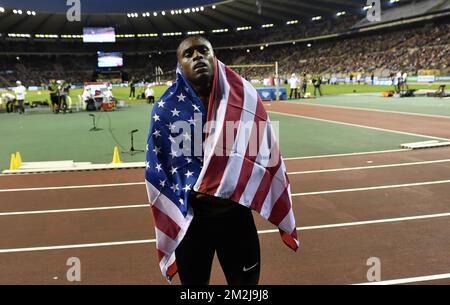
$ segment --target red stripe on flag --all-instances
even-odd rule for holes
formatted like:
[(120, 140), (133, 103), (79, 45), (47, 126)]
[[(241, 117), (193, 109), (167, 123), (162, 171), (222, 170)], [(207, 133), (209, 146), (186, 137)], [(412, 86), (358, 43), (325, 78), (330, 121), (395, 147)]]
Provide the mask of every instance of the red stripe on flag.
[[(229, 98), (228, 98), (224, 122), (220, 132), (221, 133), (219, 139), (222, 138), (222, 144), (226, 141), (226, 122), (236, 122), (240, 120), (244, 98), (244, 91), (241, 77), (227, 67), (226, 69), (226, 77), (230, 87)], [(212, 195), (214, 195), (218, 188), (226, 167), (229, 157), (225, 149), (231, 150), (231, 147), (225, 147), (219, 143), (215, 149), (223, 149), (222, 156), (217, 156), (216, 151), (212, 156), (207, 168), (199, 189), (199, 192), (206, 193)], [(236, 133), (235, 129), (233, 133)]]
[(291, 208), (290, 200), (287, 186), (287, 184), (285, 189), (281, 195), (274, 204), (269, 217), (268, 220), (277, 226), (281, 223), (281, 222), (286, 216)]
[[(282, 163), (281, 157), (279, 157), (277, 165), (273, 167), (267, 167), (262, 179), (261, 178), (260, 184), (258, 188), (259, 191), (256, 193), (251, 204), (251, 208), (255, 210), (259, 213), (260, 213), (264, 202), (268, 194), (272, 184), (272, 182), (278, 171)], [(278, 149), (275, 149), (276, 153), (278, 153)]]
[(295, 251), (298, 249), (298, 245), (297, 243), (298, 239), (297, 236), (297, 232), (295, 228), (291, 234), (289, 234), (279, 229), (281, 237), (284, 243), (289, 247)]
[[(267, 122), (267, 115), (264, 107), (260, 99), (259, 95), (257, 95), (257, 101), (254, 119), (253, 122), (254, 122), (250, 136), (248, 145), (246, 150), (245, 157), (242, 164), (241, 169), (236, 187), (232, 197), (233, 200), (238, 201), (241, 197), (251, 176), (256, 158), (260, 150), (260, 146), (262, 143), (262, 139), (260, 136), (260, 127), (265, 129), (266, 123), (260, 126), (260, 122)], [(250, 149), (249, 145), (254, 141), (251, 139), (257, 139), (257, 148), (256, 152), (252, 151), (256, 155), (250, 155)]]
[[(219, 64), (217, 58), (214, 58), (214, 63), (215, 71), (212, 88), (209, 98), (207, 108), (207, 121), (211, 121), (214, 120), (214, 114), (217, 107), (216, 102), (221, 100), (217, 98), (221, 94), (220, 89), (218, 85), (219, 77)], [(205, 141), (208, 137), (208, 131), (206, 131), (205, 134)]]
[(176, 239), (177, 236), (180, 230), (180, 228), (176, 222), (172, 220), (169, 216), (164, 213), (155, 206), (152, 206), (152, 210), (156, 229), (157, 228), (172, 239)]
[(157, 248), (157, 252), (158, 262), (159, 262), (164, 258), (165, 254), (165, 253), (158, 249)]
[(175, 260), (168, 268), (167, 271), (166, 275), (171, 279), (174, 277), (177, 272), (177, 265)]

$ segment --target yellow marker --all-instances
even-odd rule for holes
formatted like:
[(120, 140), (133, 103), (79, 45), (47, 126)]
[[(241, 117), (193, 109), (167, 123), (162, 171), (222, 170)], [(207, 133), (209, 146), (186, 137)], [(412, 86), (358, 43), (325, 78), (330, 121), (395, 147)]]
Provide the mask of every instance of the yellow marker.
[(122, 163), (120, 159), (119, 151), (117, 146), (115, 146), (114, 149), (114, 151), (112, 163), (114, 164), (118, 164)]
[(21, 156), (19, 151), (17, 151), (15, 156), (16, 168), (17, 169), (19, 169), (21, 167), (22, 163), (22, 161)]
[(15, 154), (11, 154), (10, 167), (9, 169), (11, 170), (15, 170), (16, 168), (16, 161)]

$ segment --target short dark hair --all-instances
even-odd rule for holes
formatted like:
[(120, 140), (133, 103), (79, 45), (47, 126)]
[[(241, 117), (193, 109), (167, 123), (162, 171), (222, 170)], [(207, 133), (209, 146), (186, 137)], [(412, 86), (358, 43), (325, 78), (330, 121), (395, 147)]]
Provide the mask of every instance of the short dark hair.
[(184, 41), (188, 40), (193, 39), (203, 40), (207, 42), (212, 46), (209, 40), (203, 36), (201, 35), (194, 35), (186, 37), (180, 41), (176, 50), (176, 54), (178, 55), (180, 47)]

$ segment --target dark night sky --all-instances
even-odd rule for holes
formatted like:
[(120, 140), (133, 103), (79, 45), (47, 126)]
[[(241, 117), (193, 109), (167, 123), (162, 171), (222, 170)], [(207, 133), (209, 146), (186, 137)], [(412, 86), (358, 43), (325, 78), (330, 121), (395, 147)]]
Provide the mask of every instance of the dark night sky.
[[(190, 8), (220, 2), (220, 0), (138, 0), (80, 0), (81, 4), (81, 11), (87, 13), (125, 13), (132, 12), (155, 11), (175, 9)], [(0, 0), (0, 6), (6, 8), (27, 9), (46, 12), (64, 12), (70, 7), (66, 5), (67, 0)]]

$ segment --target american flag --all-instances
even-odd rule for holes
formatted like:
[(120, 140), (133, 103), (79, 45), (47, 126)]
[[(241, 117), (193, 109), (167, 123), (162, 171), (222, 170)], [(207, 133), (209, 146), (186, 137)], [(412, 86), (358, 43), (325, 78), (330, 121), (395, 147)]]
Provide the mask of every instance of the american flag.
[(289, 181), (284, 163), (280, 154), (271, 123), (259, 96), (252, 85), (215, 58), (215, 76), (207, 110), (178, 67), (176, 81), (163, 95), (152, 110), (150, 129), (148, 137), (146, 164), (146, 183), (148, 195), (154, 217), (159, 264), (163, 275), (170, 280), (177, 272), (175, 250), (183, 238), (194, 215), (188, 201), (189, 193), (194, 191), (232, 200), (256, 211), (263, 217), (278, 227), (283, 241), (295, 251), (299, 246), (291, 198)]

